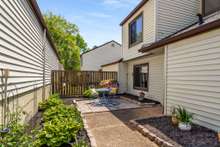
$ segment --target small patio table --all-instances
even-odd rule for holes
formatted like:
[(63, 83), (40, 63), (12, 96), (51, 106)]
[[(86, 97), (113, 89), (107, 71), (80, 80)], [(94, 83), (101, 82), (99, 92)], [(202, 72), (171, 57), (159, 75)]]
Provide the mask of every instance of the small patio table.
[(110, 92), (111, 90), (108, 88), (100, 88), (95, 90), (98, 92), (101, 92), (102, 94), (102, 96), (100, 98), (100, 103), (104, 104), (108, 103), (108, 97), (107, 99), (106, 94)]
[(96, 102), (95, 101), (96, 105), (111, 107), (114, 107), (120, 105), (120, 103), (116, 101), (112, 100), (105, 95), (111, 91), (111, 89), (109, 88), (100, 88), (95, 90), (98, 92), (102, 92), (102, 95), (99, 100), (98, 98)]

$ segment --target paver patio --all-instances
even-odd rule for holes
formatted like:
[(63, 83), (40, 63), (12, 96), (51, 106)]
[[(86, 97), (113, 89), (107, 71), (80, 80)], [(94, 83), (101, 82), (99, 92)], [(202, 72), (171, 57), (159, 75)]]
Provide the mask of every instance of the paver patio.
[[(90, 107), (89, 102), (87, 101), (78, 101), (77, 104), (79, 108), (83, 114), (84, 118), (85, 118), (89, 129), (91, 133), (96, 141), (97, 147), (157, 147), (157, 145), (152, 142), (147, 138), (143, 136), (137, 131), (132, 129), (129, 125), (129, 121), (133, 119), (144, 118), (154, 116), (158, 116), (162, 114), (162, 108), (160, 105), (156, 105), (152, 107), (141, 106), (127, 101), (120, 100), (121, 103), (117, 110), (115, 107), (114, 109), (104, 108), (104, 106), (96, 108), (87, 108)], [(92, 111), (87, 111), (90, 109)], [(125, 104), (127, 104), (126, 108)], [(88, 105), (85, 104), (87, 103)]]

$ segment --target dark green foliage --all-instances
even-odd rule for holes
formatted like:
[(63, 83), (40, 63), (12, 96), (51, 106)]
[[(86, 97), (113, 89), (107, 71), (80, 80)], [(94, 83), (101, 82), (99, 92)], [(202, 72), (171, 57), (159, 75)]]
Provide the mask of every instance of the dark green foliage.
[(64, 18), (60, 16), (54, 15), (53, 13), (49, 12), (44, 15), (44, 18), (50, 33), (53, 41), (58, 49), (58, 53), (59, 53), (61, 59), (61, 63), (63, 64), (65, 69), (74, 70), (80, 70), (80, 52), (84, 52), (88, 50), (87, 44), (86, 43), (81, 35), (80, 35), (78, 27), (74, 24), (70, 22), (69, 22)]
[(191, 123), (193, 118), (193, 114), (190, 113), (186, 111), (186, 109), (179, 106), (176, 110), (177, 110), (177, 117), (180, 122), (187, 123)]

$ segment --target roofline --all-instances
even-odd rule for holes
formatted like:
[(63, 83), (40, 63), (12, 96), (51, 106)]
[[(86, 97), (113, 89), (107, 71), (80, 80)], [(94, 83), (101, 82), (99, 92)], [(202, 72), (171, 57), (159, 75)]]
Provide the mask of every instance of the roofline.
[(148, 3), (148, 0), (143, 0), (128, 14), (130, 15), (126, 16), (120, 24), (120, 26), (121, 26), (129, 20), (141, 7), (146, 4), (147, 1)]
[(183, 33), (172, 37), (168, 37), (152, 44), (150, 46), (141, 48), (141, 49), (138, 51), (143, 53), (156, 48), (161, 47), (168, 44), (175, 42), (191, 37), (195, 36), (199, 34), (203, 33), (216, 29), (220, 27), (220, 19), (213, 21), (209, 23), (205, 24), (191, 30), (187, 31)]
[(123, 58), (122, 58), (118, 60), (107, 64), (101, 65), (101, 67), (103, 67), (116, 64), (122, 62), (123, 60)]
[(28, 0), (29, 3), (34, 12), (37, 17), (37, 18), (39, 21), (42, 27), (42, 28), (46, 30), (46, 34), (47, 38), (49, 41), (59, 61), (61, 61), (59, 56), (58, 51), (52, 40), (51, 36), (49, 32), (46, 24), (44, 20), (43, 16), (37, 3), (36, 0)]
[(95, 50), (108, 44), (112, 42), (114, 42), (120, 46), (122, 45), (114, 40), (110, 40), (112, 41), (109, 41), (105, 43), (104, 43), (101, 45), (97, 46), (97, 47), (87, 51), (81, 54), (81, 56), (85, 54)]

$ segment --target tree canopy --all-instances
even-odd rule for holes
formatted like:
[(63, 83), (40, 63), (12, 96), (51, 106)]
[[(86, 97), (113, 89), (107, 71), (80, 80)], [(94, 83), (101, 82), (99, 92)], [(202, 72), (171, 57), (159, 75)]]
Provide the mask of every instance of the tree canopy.
[(79, 32), (79, 28), (74, 24), (67, 21), (66, 19), (61, 16), (56, 15), (51, 12), (49, 12), (43, 15), (48, 28), (53, 41), (54, 41), (55, 45), (57, 48), (61, 59), (61, 63), (62, 63), (65, 69), (72, 70), (80, 70), (80, 52), (84, 52), (88, 50), (87, 44), (86, 43), (83, 38), (80, 34)]

